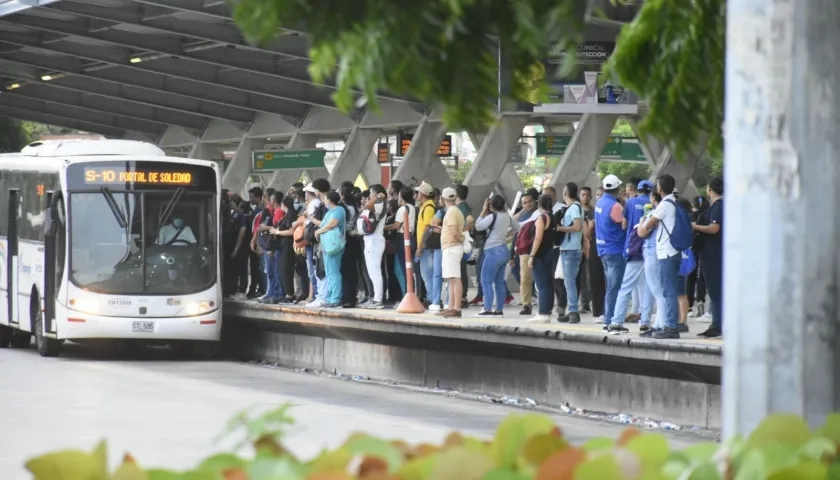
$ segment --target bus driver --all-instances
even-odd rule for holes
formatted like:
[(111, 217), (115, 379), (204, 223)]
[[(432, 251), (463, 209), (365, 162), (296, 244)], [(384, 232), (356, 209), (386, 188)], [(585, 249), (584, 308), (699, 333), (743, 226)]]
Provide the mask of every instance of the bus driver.
[(174, 218), (170, 224), (161, 227), (155, 244), (162, 245), (180, 245), (195, 244), (197, 241), (190, 227), (184, 223), (183, 219), (178, 218)]

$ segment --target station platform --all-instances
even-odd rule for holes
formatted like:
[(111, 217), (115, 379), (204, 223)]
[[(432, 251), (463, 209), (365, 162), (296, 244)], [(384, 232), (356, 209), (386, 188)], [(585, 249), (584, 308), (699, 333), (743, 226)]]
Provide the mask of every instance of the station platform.
[(464, 309), (462, 318), (448, 320), (430, 313), (411, 315), (399, 314), (394, 310), (336, 309), (310, 309), (300, 306), (261, 305), (255, 301), (225, 301), (225, 344), (230, 354), (243, 360), (271, 362), (284, 367), (360, 376), (418, 386), (494, 396), (530, 399), (537, 405), (610, 413), (622, 413), (680, 424), (715, 429), (720, 427), (720, 378), (723, 341), (695, 338), (708, 324), (690, 323), (691, 332), (678, 340), (656, 340), (638, 337), (638, 324), (628, 324), (631, 334), (607, 335), (590, 315), (583, 315), (581, 324), (527, 324), (528, 317), (516, 315), (521, 307), (509, 306), (505, 318), (476, 318), (479, 308)]

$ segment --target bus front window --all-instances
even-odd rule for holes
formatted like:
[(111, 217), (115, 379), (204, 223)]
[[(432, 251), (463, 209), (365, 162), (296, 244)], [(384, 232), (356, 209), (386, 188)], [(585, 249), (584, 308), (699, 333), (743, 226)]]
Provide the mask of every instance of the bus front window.
[[(125, 222), (120, 222), (120, 215), (114, 214), (106, 195), (97, 191), (71, 194), (71, 269), (73, 281), (79, 286), (96, 292), (118, 294), (152, 294), (181, 295), (199, 292), (209, 288), (216, 279), (216, 240), (214, 236), (215, 224), (215, 196), (208, 193), (182, 191), (173, 202), (172, 191), (126, 193), (114, 191), (110, 197), (116, 201), (117, 210), (124, 213)], [(124, 229), (120, 223), (128, 223)]]

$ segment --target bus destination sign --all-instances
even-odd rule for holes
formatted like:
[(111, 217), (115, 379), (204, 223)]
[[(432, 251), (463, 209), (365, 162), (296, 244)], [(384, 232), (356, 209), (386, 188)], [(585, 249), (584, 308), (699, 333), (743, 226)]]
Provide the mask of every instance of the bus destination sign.
[(84, 183), (90, 185), (126, 184), (127, 183), (153, 185), (162, 185), (185, 186), (193, 185), (193, 173), (188, 171), (150, 170), (139, 170), (141, 169), (128, 170), (110, 167), (85, 167), (84, 172)]

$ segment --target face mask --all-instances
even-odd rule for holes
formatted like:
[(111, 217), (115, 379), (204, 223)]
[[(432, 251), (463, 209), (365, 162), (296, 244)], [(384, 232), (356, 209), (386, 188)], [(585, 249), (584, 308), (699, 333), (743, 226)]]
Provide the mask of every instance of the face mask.
[(298, 201), (294, 202), (294, 207), (297, 211), (298, 210), (302, 207), (302, 204), (299, 202)]
[(182, 219), (178, 218), (177, 219), (173, 219), (173, 226), (177, 229), (179, 229), (183, 227), (184, 223)]

